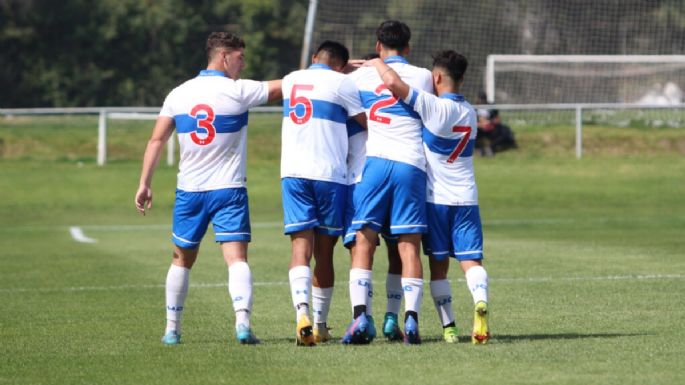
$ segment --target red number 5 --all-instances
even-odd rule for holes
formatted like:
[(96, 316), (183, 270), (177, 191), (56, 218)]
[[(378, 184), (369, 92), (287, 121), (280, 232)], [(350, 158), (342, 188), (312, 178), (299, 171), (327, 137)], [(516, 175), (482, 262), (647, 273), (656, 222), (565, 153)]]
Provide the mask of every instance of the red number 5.
[[(385, 107), (391, 106), (397, 103), (397, 98), (391, 94), (379, 100), (373, 104), (370, 109), (369, 115), (369, 119), (381, 123), (386, 124), (390, 124), (391, 120), (389, 117), (376, 114), (378, 110)], [(380, 96), (383, 90), (387, 90), (386, 86), (382, 84), (377, 87), (375, 91), (376, 95)]]
[[(312, 114), (312, 104), (311, 100), (304, 96), (296, 96), (298, 90), (311, 91), (315, 87), (312, 85), (293, 85), (289, 101), (289, 107), (294, 109), (290, 111), (289, 116), (295, 124), (305, 124), (311, 118)], [(305, 111), (303, 116), (298, 116), (295, 111), (296, 105), (302, 105)]]
[[(216, 133), (216, 130), (213, 124), (215, 117), (213, 109), (208, 104), (198, 104), (190, 111), (190, 116), (197, 119), (197, 127), (205, 129), (207, 133), (206, 137), (200, 138), (197, 131), (191, 132), (190, 136), (193, 141), (194, 142), (199, 145), (207, 145), (211, 143), (215, 137)], [(206, 116), (204, 118), (198, 119), (197, 114), (203, 111)]]
[(454, 150), (450, 155), (448, 159), (447, 158), (447, 163), (453, 163), (456, 159), (463, 151), (465, 149), (466, 145), (470, 139), (470, 137), (472, 130), (472, 126), (452, 126), (452, 132), (464, 133)]

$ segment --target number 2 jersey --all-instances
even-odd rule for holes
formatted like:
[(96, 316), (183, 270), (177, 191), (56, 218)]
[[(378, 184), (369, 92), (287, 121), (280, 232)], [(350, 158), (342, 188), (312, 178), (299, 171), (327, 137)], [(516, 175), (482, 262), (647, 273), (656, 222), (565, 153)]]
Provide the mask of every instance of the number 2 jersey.
[(357, 88), (347, 76), (332, 70), (324, 64), (313, 64), (307, 69), (293, 72), (283, 78), (282, 87), (284, 98), (283, 103), (281, 177), (293, 177), (347, 184), (348, 178), (347, 171), (348, 137), (346, 125), (347, 118), (364, 113)]
[[(422, 128), (421, 117), (409, 106), (404, 102), (395, 98), (383, 83), (375, 67), (362, 67), (348, 75), (355, 83), (359, 89), (362, 102), (367, 114), (368, 136), (366, 144), (366, 155), (406, 163), (416, 167), (422, 170), (426, 170), (426, 163), (422, 145), (421, 132)], [(426, 69), (411, 65), (402, 56), (392, 56), (384, 59), (387, 64), (397, 72), (401, 79), (412, 87), (430, 92), (433, 90), (431, 72)]]
[(472, 106), (460, 94), (448, 93), (438, 96), (412, 88), (405, 100), (421, 117), (424, 123), (423, 136), (423, 143), (427, 164), (427, 201), (431, 203), (453, 206), (478, 205), (478, 196), (473, 163), (473, 153), (477, 131), (477, 116)]
[(172, 90), (166, 98), (159, 115), (174, 118), (180, 146), (180, 157), (177, 189), (190, 192), (207, 191), (226, 188), (246, 187), (246, 132), (248, 120), (248, 109), (267, 102), (268, 98), (268, 83), (249, 80), (234, 80), (225, 76), (223, 72), (214, 70), (202, 70), (198, 77), (189, 80)]

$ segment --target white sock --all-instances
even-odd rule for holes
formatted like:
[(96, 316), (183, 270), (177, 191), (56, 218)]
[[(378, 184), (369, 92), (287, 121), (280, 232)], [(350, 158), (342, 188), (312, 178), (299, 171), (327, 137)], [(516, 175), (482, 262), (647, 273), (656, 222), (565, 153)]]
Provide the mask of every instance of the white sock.
[(289, 277), (292, 300), (297, 313), (296, 315), (296, 319), (303, 314), (308, 315), (309, 305), (309, 293), (311, 285), (311, 272), (309, 266), (295, 266), (289, 270)]
[(465, 274), (467, 285), (472, 295), (474, 303), (475, 304), (482, 301), (487, 303), (488, 299), (488, 276), (486, 270), (481, 266), (475, 266), (467, 270)]
[(450, 282), (446, 279), (431, 281), (430, 286), (432, 297), (442, 325), (443, 327), (455, 321), (454, 314), (452, 308), (452, 298), (450, 284)]
[(236, 313), (236, 328), (240, 323), (244, 324), (248, 327), (250, 327), (249, 317), (252, 310), (252, 293), (253, 283), (251, 271), (249, 265), (245, 262), (234, 262), (228, 269), (228, 288), (229, 294), (232, 300), (234, 312)]
[(401, 278), (401, 282), (403, 289), (405, 301), (405, 311), (413, 311), (418, 314), (420, 311), (423, 292), (423, 278)]
[(332, 298), (333, 291), (333, 287), (326, 288), (312, 287), (312, 306), (313, 320), (319, 329), (326, 324)]
[(166, 295), (166, 315), (167, 323), (165, 333), (174, 330), (181, 334), (181, 323), (184, 306), (185, 301), (188, 293), (190, 269), (171, 264), (167, 274), (165, 287)]
[(366, 307), (366, 314), (370, 316), (371, 310), (373, 292), (372, 285), (372, 271), (358, 268), (354, 268), (350, 270), (349, 287), (351, 304), (354, 311), (354, 306), (365, 305)]
[(394, 313), (395, 314), (399, 314), (400, 311), (403, 294), (401, 275), (397, 274), (388, 274), (386, 280), (387, 305), (386, 312)]

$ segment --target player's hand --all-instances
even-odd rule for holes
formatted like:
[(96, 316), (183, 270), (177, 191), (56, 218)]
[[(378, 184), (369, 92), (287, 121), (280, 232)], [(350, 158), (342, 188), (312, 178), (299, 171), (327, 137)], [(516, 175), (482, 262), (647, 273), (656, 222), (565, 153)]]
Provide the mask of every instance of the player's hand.
[(152, 191), (149, 187), (145, 186), (140, 186), (136, 194), (135, 199), (135, 205), (137, 210), (144, 216), (146, 212), (146, 208), (149, 209), (152, 207), (152, 198), (153, 196)]
[(343, 70), (343, 73), (350, 73), (363, 66), (363, 65), (365, 61), (362, 59), (352, 59), (347, 61), (347, 63)]

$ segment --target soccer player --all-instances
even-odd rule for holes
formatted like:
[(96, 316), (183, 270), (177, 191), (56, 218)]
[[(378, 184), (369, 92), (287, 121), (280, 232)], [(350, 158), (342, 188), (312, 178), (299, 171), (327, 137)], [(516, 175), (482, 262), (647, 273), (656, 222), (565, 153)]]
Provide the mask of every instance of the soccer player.
[[(343, 232), (348, 177), (347, 168), (348, 141), (346, 123), (349, 116), (363, 126), (367, 125), (357, 86), (342, 72), (349, 59), (348, 50), (339, 42), (325, 41), (318, 48), (312, 59), (312, 64), (309, 68), (292, 72), (283, 79), (282, 93), (289, 96), (283, 103), (281, 178), (285, 228), (285, 234), (290, 235), (292, 248), (289, 276), (293, 304), (296, 310), (296, 340), (299, 345), (311, 346), (331, 339), (326, 323), (334, 286), (333, 250), (338, 238)], [(312, 302), (315, 327), (313, 328), (309, 316), (309, 293), (312, 285)], [(313, 254), (316, 262), (313, 277), (309, 266)]]
[[(369, 341), (369, 322), (367, 318), (371, 310), (366, 301), (371, 290), (373, 256), (376, 248), (379, 231), (388, 227), (390, 234), (399, 236), (398, 247), (402, 265), (401, 283), (405, 298), (405, 343), (410, 344), (420, 343), (418, 316), (423, 290), (422, 268), (419, 249), (421, 236), (427, 229), (425, 213), (425, 157), (422, 146), (420, 117), (405, 103), (392, 95), (373, 68), (361, 68), (349, 75), (357, 83), (368, 120), (368, 139), (366, 145), (366, 160), (361, 180), (354, 189), (353, 200), (355, 208), (351, 229), (356, 232), (350, 274), (350, 295), (353, 308), (353, 319), (343, 339), (343, 343), (364, 343)], [(395, 20), (382, 22), (376, 32), (377, 37), (376, 50), (382, 60), (397, 71), (405, 81), (418, 89), (430, 91), (432, 87), (431, 71), (410, 65), (405, 58), (409, 51), (410, 29), (406, 24)]]
[(152, 205), (153, 194), (151, 187), (152, 178), (164, 145), (176, 128), (180, 145), (180, 159), (173, 219), (172, 240), (174, 244), (173, 259), (166, 278), (166, 313), (167, 323), (162, 342), (169, 346), (181, 343), (181, 320), (188, 291), (190, 270), (196, 260), (200, 243), (211, 220), (224, 259), (228, 266), (228, 288), (235, 313), (236, 338), (242, 345), (259, 343), (250, 326), (250, 314), (252, 310), (252, 276), (247, 261), (247, 246), (251, 238), (246, 181), (246, 133), (249, 108), (281, 97), (281, 80), (262, 82), (238, 79), (244, 65), (244, 40), (230, 33), (214, 32), (209, 35), (206, 44), (208, 63), (206, 70), (172, 90), (166, 98), (145, 151), (139, 187), (135, 197), (135, 207), (143, 216)]
[(432, 71), (434, 88), (438, 96), (415, 88), (404, 82), (394, 70), (380, 60), (373, 60), (368, 63), (374, 66), (388, 88), (409, 105), (420, 115), (426, 127), (423, 132), (424, 149), (426, 154), (428, 179), (427, 198), (428, 232), (424, 238), (424, 250), (429, 256), (431, 275), (431, 292), (444, 329), (443, 336), (447, 342), (454, 343), (458, 341), (458, 330), (455, 326), (450, 285), (447, 276), (450, 255), (458, 260), (466, 278), (468, 288), (471, 292), (475, 306), (472, 340), (474, 344), (486, 343), (490, 336), (487, 323), (488, 275), (482, 265), (483, 253), (483, 238), (473, 164), (473, 152), (477, 129), (477, 117), (473, 108), (459, 93), (468, 64), (465, 57), (453, 51), (442, 51), (435, 54)]

